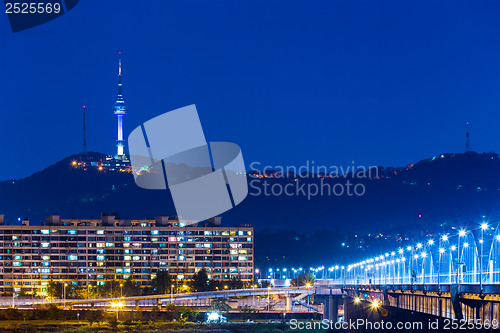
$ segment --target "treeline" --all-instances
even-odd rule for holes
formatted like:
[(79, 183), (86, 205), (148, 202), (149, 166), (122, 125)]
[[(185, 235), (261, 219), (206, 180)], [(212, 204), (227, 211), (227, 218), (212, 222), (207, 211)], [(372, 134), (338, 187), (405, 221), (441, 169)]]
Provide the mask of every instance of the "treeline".
[[(267, 287), (267, 285), (259, 285), (255, 282), (245, 284), (242, 280), (238, 279), (222, 280), (209, 279), (206, 270), (202, 269), (194, 274), (191, 280), (177, 280), (166, 271), (159, 271), (148, 286), (142, 286), (131, 278), (124, 280), (110, 280), (101, 285), (95, 285), (81, 286), (74, 283), (67, 283), (51, 280), (47, 287), (47, 297), (54, 299), (60, 299), (64, 298), (71, 299), (114, 298), (132, 296), (141, 296), (161, 294), (214, 291), (219, 290), (241, 289), (257, 285), (261, 287)], [(23, 289), (20, 296), (24, 296), (26, 294)]]
[[(97, 322), (107, 322), (113, 324), (117, 321), (116, 316), (116, 312), (112, 311), (96, 310), (70, 310), (59, 308), (54, 305), (37, 305), (35, 310), (23, 309), (21, 310), (12, 308), (0, 309), (0, 320), (81, 320), (88, 321), (90, 325)], [(147, 309), (151, 311), (120, 311), (118, 315), (118, 321), (125, 324), (134, 322), (149, 321), (172, 321), (195, 322), (203, 321), (204, 317), (204, 313), (198, 312), (191, 308), (170, 304), (160, 311), (156, 306)]]

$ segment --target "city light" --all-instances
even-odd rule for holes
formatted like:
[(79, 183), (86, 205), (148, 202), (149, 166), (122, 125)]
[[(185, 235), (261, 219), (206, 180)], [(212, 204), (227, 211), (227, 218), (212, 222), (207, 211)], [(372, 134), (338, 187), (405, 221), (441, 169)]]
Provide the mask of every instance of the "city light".
[(428, 242), (428, 245), (433, 245), (434, 244), (434, 240), (432, 239), (431, 238)]
[(440, 248), (439, 250), (439, 254), (440, 252), (441, 254), (445, 252), (445, 249), (444, 248)]
[(357, 296), (354, 300), (354, 301), (356, 304), (360, 302), (360, 298), (358, 297)]
[(484, 230), (488, 229), (488, 224), (486, 223), (482, 223), (481, 225), (481, 229)]
[(459, 231), (459, 236), (462, 237), (466, 235), (466, 231), (462, 229), (462, 230)]
[(448, 236), (447, 235), (443, 235), (441, 239), (444, 241), (447, 241), (448, 240)]
[(456, 246), (454, 245), (452, 245), (451, 248), (452, 251), (455, 251), (456, 250)]
[(378, 308), (379, 306), (378, 300), (374, 300), (371, 305), (374, 309)]
[(499, 233), (496, 237), (496, 240), (500, 241), (500, 235)]
[(467, 243), (468, 242), (464, 243), (464, 247), (466, 248), (470, 245)]
[(422, 243), (417, 243), (417, 247), (418, 249), (422, 248)]

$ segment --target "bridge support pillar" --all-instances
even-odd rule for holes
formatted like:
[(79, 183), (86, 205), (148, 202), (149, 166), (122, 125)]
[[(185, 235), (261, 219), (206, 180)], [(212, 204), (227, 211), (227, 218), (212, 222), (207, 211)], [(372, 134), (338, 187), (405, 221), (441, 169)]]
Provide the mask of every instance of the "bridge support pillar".
[(351, 305), (348, 297), (344, 296), (343, 299), (344, 318), (344, 322), (345, 321), (349, 319), (350, 319), (351, 315)]
[(287, 294), (285, 297), (286, 297), (286, 311), (292, 311), (292, 296)]
[(338, 320), (338, 313), (339, 297), (337, 296), (330, 295), (326, 297), (325, 297), (323, 302), (321, 303), (324, 303), (324, 314), (323, 319), (326, 319), (335, 322), (339, 321)]

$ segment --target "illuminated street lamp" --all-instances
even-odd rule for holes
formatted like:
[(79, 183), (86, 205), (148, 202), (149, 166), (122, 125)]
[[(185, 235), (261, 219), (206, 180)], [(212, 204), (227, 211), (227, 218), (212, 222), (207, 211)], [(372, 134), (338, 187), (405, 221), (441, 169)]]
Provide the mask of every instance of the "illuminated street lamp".
[(171, 287), (171, 298), (170, 296), (171, 300), (171, 303), (173, 303), (173, 292), (174, 284), (172, 284)]
[(118, 313), (120, 308), (123, 307), (123, 303), (121, 302), (116, 302), (111, 303), (111, 305), (114, 309), (115, 307), (116, 315), (116, 319), (118, 322), (119, 316), (118, 318)]
[(65, 308), (66, 298), (66, 288), (68, 284), (66, 283), (64, 283), (63, 288), (63, 302)]
[(268, 313), (270, 310), (270, 291), (271, 287), (269, 286), (267, 287), (268, 293)]
[(481, 246), (480, 265), (480, 289), (482, 295), (483, 293), (483, 287), (482, 283), (483, 277), (483, 249), (484, 231), (488, 229), (488, 224), (483, 222), (481, 225), (481, 238), (480, 242)]
[[(461, 237), (465, 237), (466, 233), (467, 232), (463, 229), (462, 228), (459, 232), (457, 252), (457, 260), (456, 264), (457, 274), (457, 278), (458, 292), (460, 292), (461, 276), (461, 265), (463, 264), (461, 261), (461, 252), (460, 245)], [(468, 247), (468, 243), (466, 243), (465, 242), (464, 247)]]

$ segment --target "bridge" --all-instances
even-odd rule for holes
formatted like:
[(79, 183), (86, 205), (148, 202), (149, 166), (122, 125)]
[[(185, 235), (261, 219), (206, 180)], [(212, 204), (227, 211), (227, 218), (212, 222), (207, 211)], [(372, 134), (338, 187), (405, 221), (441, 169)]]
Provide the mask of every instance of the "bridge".
[(443, 318), (500, 322), (500, 226), (492, 227), (485, 222), (473, 230), (459, 229), (452, 233), (441, 234), (425, 238), (420, 242), (410, 244), (368, 257), (348, 265), (341, 282), (347, 297), (357, 302), (348, 302), (346, 306), (354, 312), (356, 303), (371, 302), (375, 299), (386, 306), (402, 310), (408, 310)]
[[(341, 296), (344, 294), (339, 286), (332, 292), (330, 287), (301, 286), (303, 287), (272, 288), (274, 287), (214, 291), (170, 294), (166, 294), (112, 298), (84, 299), (57, 299), (48, 301), (41, 299), (28, 299), (30, 298), (16, 300), (14, 305), (18, 307), (29, 307), (40, 304), (52, 304), (56, 305), (69, 306), (76, 308), (107, 308), (118, 305), (123, 308), (128, 307), (133, 307), (138, 308), (142, 307), (159, 306), (160, 308), (171, 303), (178, 305), (197, 306), (210, 306), (212, 300), (221, 298), (228, 299), (245, 298), (250, 301), (245, 304), (252, 306), (270, 310), (271, 304), (271, 295), (278, 295), (285, 299), (285, 304), (284, 311), (293, 311), (296, 305), (300, 305), (318, 312), (316, 308), (299, 301), (309, 296), (330, 293)], [(6, 305), (12, 305), (12, 301), (8, 300), (3, 302)], [(255, 302), (255, 297), (261, 297), (260, 301)]]
[[(188, 305), (209, 306), (211, 300), (220, 298), (253, 300), (249, 305), (269, 310), (271, 306), (270, 295), (277, 295), (284, 300), (284, 311), (293, 311), (296, 305), (312, 311), (322, 311), (325, 319), (336, 320), (342, 315), (346, 319), (357, 319), (360, 315), (359, 309), (369, 307), (383, 307), (390, 311), (405, 313), (405, 311), (416, 312), (424, 316), (443, 318), (487, 321), (500, 323), (500, 227), (493, 228), (483, 222), (479, 227), (473, 230), (457, 229), (451, 233), (445, 233), (424, 238), (419, 242), (413, 242), (381, 253), (377, 253), (342, 267), (340, 274), (333, 280), (318, 280), (314, 286), (282, 288), (258, 288), (205, 292), (76, 300), (55, 300), (50, 303), (70, 305), (74, 307), (108, 307), (112, 304), (119, 304), (124, 307), (136, 307), (156, 305), (161, 307), (170, 303)], [(305, 304), (303, 298), (313, 296), (316, 304), (321, 303), (323, 308), (319, 309), (309, 303)], [(17, 306), (29, 306), (43, 301), (29, 299), (17, 304)], [(255, 302), (256, 296), (260, 301)]]

